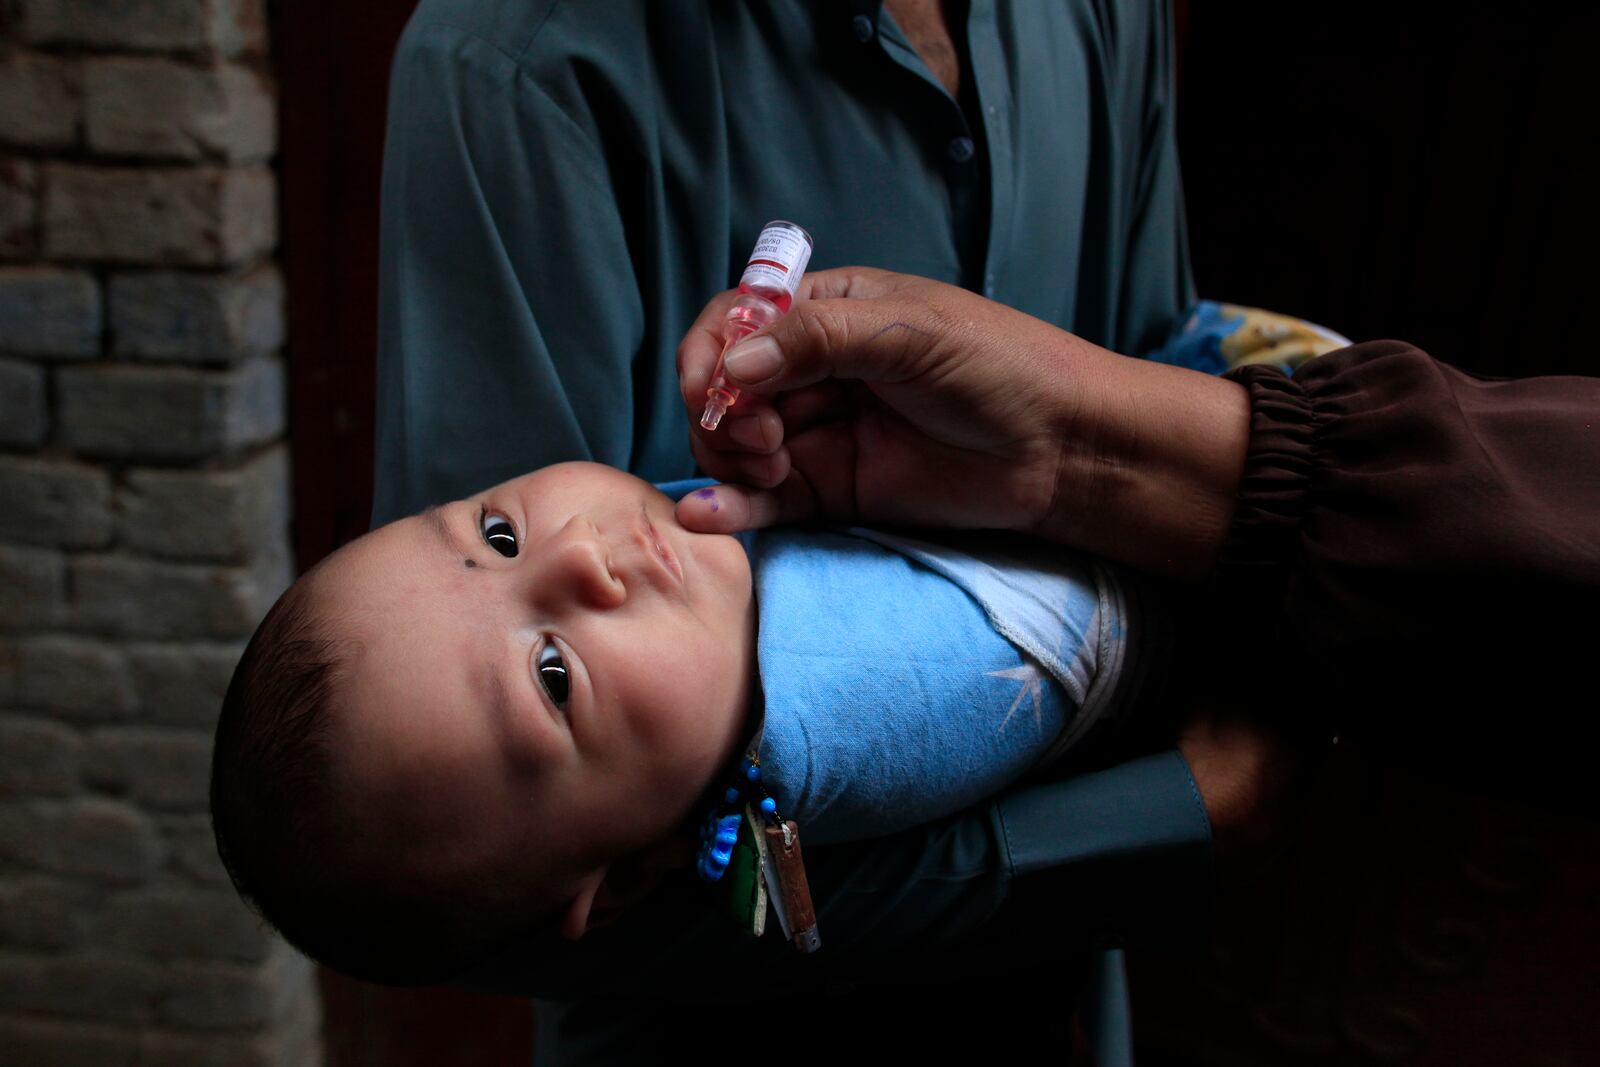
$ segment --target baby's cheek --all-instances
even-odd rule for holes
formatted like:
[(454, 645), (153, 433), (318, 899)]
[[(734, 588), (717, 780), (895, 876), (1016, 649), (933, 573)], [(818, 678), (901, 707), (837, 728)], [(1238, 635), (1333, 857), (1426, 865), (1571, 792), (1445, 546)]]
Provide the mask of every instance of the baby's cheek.
[(727, 675), (728, 668), (718, 650), (702, 647), (663, 665), (653, 680), (660, 697), (652, 710), (650, 727), (654, 743), (664, 752), (671, 752), (680, 772), (699, 772), (717, 760), (720, 744), (733, 710), (731, 706), (737, 686)]

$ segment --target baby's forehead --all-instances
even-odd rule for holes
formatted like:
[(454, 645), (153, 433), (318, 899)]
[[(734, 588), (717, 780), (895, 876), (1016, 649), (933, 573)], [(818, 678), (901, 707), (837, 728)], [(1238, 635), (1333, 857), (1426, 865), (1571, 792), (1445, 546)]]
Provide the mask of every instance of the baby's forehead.
[(337, 603), (352, 590), (380, 584), (399, 567), (412, 565), (422, 545), (419, 529), (424, 520), (421, 514), (396, 520), (356, 538), (338, 549), (304, 577), (314, 580), (316, 594)]
[(359, 676), (367, 671), (382, 670), (393, 658), (389, 645), (417, 626), (414, 616), (422, 614), (421, 594), (433, 586), (418, 564), (422, 541), (414, 535), (415, 518), (398, 520), (346, 544), (299, 580), (307, 586), (304, 591), (306, 610), (324, 632), (350, 645), (352, 652), (342, 665), (348, 676)]

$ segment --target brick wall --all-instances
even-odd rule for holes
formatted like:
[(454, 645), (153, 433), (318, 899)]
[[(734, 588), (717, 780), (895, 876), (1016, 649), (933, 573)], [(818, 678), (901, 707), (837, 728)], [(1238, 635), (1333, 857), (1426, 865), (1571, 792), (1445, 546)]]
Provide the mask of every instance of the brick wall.
[(235, 896), (216, 857), (205, 807), (211, 734), (222, 692), (245, 637), (290, 577), (283, 371), (283, 287), (276, 265), (275, 103), (261, 0), (0, 0), (0, 1064), (42, 1064), (305, 1064), (319, 1061), (319, 1010), (311, 965), (261, 927)]

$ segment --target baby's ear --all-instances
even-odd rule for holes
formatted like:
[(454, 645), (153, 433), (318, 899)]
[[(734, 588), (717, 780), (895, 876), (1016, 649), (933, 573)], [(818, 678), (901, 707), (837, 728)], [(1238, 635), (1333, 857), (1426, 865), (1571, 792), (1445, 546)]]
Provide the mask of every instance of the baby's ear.
[(602, 925), (607, 919), (595, 911), (595, 901), (606, 881), (609, 866), (602, 866), (582, 878), (574, 896), (563, 912), (560, 924), (561, 934), (569, 940), (577, 940), (593, 926)]

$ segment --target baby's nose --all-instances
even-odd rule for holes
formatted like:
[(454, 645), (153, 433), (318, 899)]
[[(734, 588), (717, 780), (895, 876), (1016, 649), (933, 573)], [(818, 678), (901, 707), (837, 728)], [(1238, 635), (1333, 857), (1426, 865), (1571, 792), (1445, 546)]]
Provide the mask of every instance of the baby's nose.
[(626, 599), (626, 586), (612, 571), (609, 544), (598, 526), (586, 515), (574, 515), (564, 526), (548, 550), (550, 554), (547, 578), (553, 593), (571, 598), (593, 608), (612, 608), (620, 605)]

